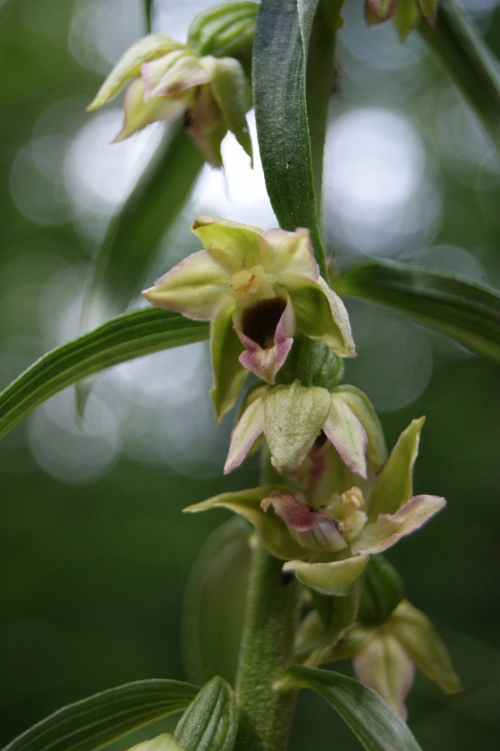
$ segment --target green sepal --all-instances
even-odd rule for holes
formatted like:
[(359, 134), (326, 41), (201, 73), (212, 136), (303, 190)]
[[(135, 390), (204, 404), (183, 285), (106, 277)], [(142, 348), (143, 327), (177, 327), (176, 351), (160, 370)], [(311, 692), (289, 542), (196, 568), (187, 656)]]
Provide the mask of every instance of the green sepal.
[(433, 624), (425, 614), (414, 607), (404, 599), (391, 617), (387, 626), (417, 666), (446, 693), (455, 693), (461, 690), (460, 680), (453, 669), (448, 651), (434, 628)]
[(230, 305), (210, 323), (211, 353), (214, 377), (214, 384), (209, 393), (214, 406), (217, 422), (221, 419), (226, 412), (233, 406), (242, 388), (248, 373), (238, 360), (239, 356), (244, 348), (233, 326), (232, 319), (234, 307)]
[(438, 0), (417, 0), (421, 11), (424, 17), (431, 19), (433, 18), (437, 11), (438, 5)]
[(202, 57), (201, 64), (211, 75), (210, 89), (219, 109), (226, 127), (234, 134), (238, 142), (252, 160), (252, 144), (246, 117), (246, 112), (251, 108), (251, 92), (245, 74), (241, 65), (236, 59), (227, 57), (220, 59), (210, 56)]
[(421, 17), (419, 7), (416, 0), (398, 0), (394, 13), (392, 17), (393, 24), (397, 32), (399, 38), (401, 42), (404, 42), (411, 31), (417, 27)]
[(187, 507), (184, 511), (190, 513), (195, 513), (219, 507), (226, 508), (246, 518), (254, 527), (262, 542), (269, 552), (279, 558), (286, 560), (310, 554), (299, 545), (291, 536), (284, 522), (277, 516), (271, 507), (265, 513), (260, 506), (260, 502), (274, 491), (281, 489), (284, 492), (290, 492), (290, 488), (272, 485), (268, 485), (246, 490), (221, 494)]
[(413, 468), (418, 452), (420, 433), (425, 421), (425, 417), (413, 420), (400, 436), (390, 455), (388, 460), (377, 478), (369, 506), (369, 519), (373, 521), (381, 514), (393, 514), (410, 499), (413, 493)]
[[(331, 602), (331, 609), (327, 627), (321, 638), (314, 644), (312, 649), (305, 660), (303, 660), (304, 664), (314, 667), (329, 661), (330, 656), (336, 645), (342, 638), (346, 630), (355, 622), (358, 611), (360, 586), (360, 579), (358, 579), (349, 595), (342, 597), (337, 597), (329, 598)], [(321, 594), (314, 592), (313, 599), (317, 601)]]
[(376, 471), (380, 470), (387, 460), (387, 450), (382, 427), (379, 419), (372, 404), (364, 392), (353, 386), (345, 384), (337, 387), (334, 392), (342, 395), (343, 400), (346, 402), (354, 414), (362, 424), (367, 434), (367, 456)]
[(246, 57), (250, 54), (255, 32), (256, 19), (259, 7), (258, 3), (246, 1), (230, 2), (210, 7), (196, 15), (189, 28), (187, 44), (201, 55), (213, 55), (217, 57), (229, 56), (238, 58), (242, 56)]
[(402, 579), (390, 562), (383, 555), (372, 555), (365, 570), (360, 600), (359, 618), (362, 622), (370, 624), (380, 624), (385, 622), (403, 598), (404, 594), (404, 587)]
[(331, 396), (326, 389), (315, 387), (303, 388), (297, 379), (289, 386), (276, 386), (269, 390), (265, 402), (265, 435), (271, 452), (273, 466), (282, 474), (293, 471), (303, 461), (327, 419), (331, 403)]
[(238, 714), (236, 702), (233, 691), (227, 682), (219, 676), (214, 676), (200, 691), (198, 695), (182, 716), (177, 725), (175, 732), (175, 739), (183, 751), (231, 751), (234, 745), (238, 727)]
[(299, 560), (290, 560), (284, 563), (283, 571), (293, 571), (301, 583), (326, 595), (342, 597), (350, 595), (357, 580), (361, 576), (369, 558), (368, 554), (362, 554), (339, 561), (312, 563)]

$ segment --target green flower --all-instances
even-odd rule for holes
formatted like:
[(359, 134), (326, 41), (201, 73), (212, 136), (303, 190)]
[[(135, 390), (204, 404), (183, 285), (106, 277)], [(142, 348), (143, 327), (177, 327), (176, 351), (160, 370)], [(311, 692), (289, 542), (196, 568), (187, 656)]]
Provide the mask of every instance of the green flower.
[[(290, 476), (291, 484), (284, 478), (283, 486), (268, 486), (217, 496), (185, 510), (195, 512), (219, 506), (226, 507), (244, 516), (253, 524), (263, 543), (272, 554), (285, 560), (283, 571), (294, 571), (297, 578), (308, 587), (330, 596), (347, 596), (367, 565), (370, 555), (382, 552), (419, 528), (445, 506), (445, 499), (429, 495), (413, 495), (412, 484), (413, 465), (418, 451), (419, 436), (424, 419), (413, 421), (401, 435), (388, 460), (376, 477), (372, 461), (368, 459), (365, 477), (349, 468), (331, 443), (322, 441), (310, 451), (305, 463)], [(371, 438), (369, 456), (375, 456), (375, 432), (370, 428)]]
[(150, 302), (157, 306), (177, 311), (190, 318), (211, 321), (211, 346), (215, 383), (211, 393), (218, 418), (234, 404), (248, 370), (272, 385), (276, 374), (285, 362), (297, 330), (312, 338), (321, 340), (343, 358), (354, 356), (355, 350), (346, 309), (340, 299), (320, 276), (307, 229), (292, 232), (276, 229), (264, 231), (256, 227), (211, 217), (202, 217), (195, 219), (192, 229), (206, 249), (187, 257), (143, 293)]
[(93, 110), (113, 99), (125, 83), (130, 83), (123, 98), (124, 126), (114, 141), (121, 141), (155, 121), (171, 121), (184, 116), (186, 129), (209, 162), (216, 167), (222, 166), (220, 145), (228, 130), (234, 133), (238, 141), (248, 154), (252, 157), (252, 146), (245, 114), (251, 106), (251, 94), (242, 66), (234, 57), (217, 58), (210, 55), (201, 57), (189, 47), (162, 35), (152, 34), (141, 39), (129, 48), (104, 82), (88, 109)]

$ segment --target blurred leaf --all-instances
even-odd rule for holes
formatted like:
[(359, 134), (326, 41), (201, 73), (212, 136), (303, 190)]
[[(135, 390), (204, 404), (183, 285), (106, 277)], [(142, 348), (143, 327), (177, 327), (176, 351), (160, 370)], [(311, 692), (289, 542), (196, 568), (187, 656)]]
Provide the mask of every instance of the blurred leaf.
[(425, 266), (393, 261), (372, 261), (351, 267), (334, 282), (334, 288), (339, 294), (359, 296), (387, 305), (407, 314), (423, 324), (443, 332), (475, 352), (500, 362), (500, 294), (495, 290), (460, 275)]
[(179, 314), (154, 308), (149, 308), (125, 314), (109, 321), (95, 330), (49, 352), (37, 361), (6, 388), (0, 395), (0, 438), (45, 400), (82, 378), (119, 363), (154, 352), (207, 339), (209, 335), (208, 323), (185, 319)]
[[(320, 195), (316, 196), (313, 163), (317, 167), (322, 161), (322, 157), (313, 159), (308, 117), (306, 86), (308, 48), (315, 15), (319, 0), (263, 0), (260, 7), (254, 44), (253, 73), (255, 109), (260, 151), (268, 194), (281, 227), (293, 231), (298, 227), (308, 227), (322, 274), (326, 277), (326, 260), (322, 241), (316, 201), (320, 202)], [(324, 123), (319, 121), (326, 116), (326, 106), (317, 99), (315, 109), (310, 111), (310, 117), (315, 126), (312, 130), (316, 136), (324, 132)], [(332, 57), (329, 44), (323, 54), (319, 48), (315, 50), (314, 71), (322, 63), (327, 67)], [(329, 91), (322, 85), (314, 92), (317, 97), (320, 92), (328, 99)]]
[(92, 751), (101, 747), (137, 728), (170, 714), (184, 710), (192, 701), (200, 690), (196, 687), (179, 681), (154, 679), (135, 682), (107, 690), (62, 708), (34, 726), (12, 741), (3, 751)]
[(287, 669), (280, 684), (284, 689), (309, 688), (315, 691), (331, 705), (348, 725), (363, 745), (369, 751), (421, 751), (420, 747), (404, 721), (378, 693), (356, 680), (331, 671), (294, 665)]
[(473, 22), (455, 0), (440, 0), (436, 19), (431, 23), (424, 18), (420, 21), (419, 32), (434, 52), (465, 98), (476, 112), (484, 128), (489, 135), (496, 149), (500, 154), (500, 68), (497, 60), (482, 38)]
[(209, 681), (199, 692), (197, 696), (178, 722), (175, 732), (175, 738), (181, 748), (185, 751), (231, 751), (235, 741), (238, 725), (238, 715), (236, 701), (232, 690), (228, 683), (220, 677), (216, 676)]
[(230, 682), (234, 682), (242, 629), (250, 562), (249, 529), (243, 520), (236, 517), (215, 530), (205, 543), (196, 561), (190, 576), (184, 599), (183, 638), (184, 657), (190, 679), (201, 683), (216, 675), (220, 675)]
[(82, 331), (94, 329), (106, 320), (124, 311), (134, 296), (139, 293), (156, 254), (158, 244), (166, 233), (185, 203), (203, 164), (203, 157), (190, 137), (180, 128), (168, 131), (134, 189), (117, 215), (112, 219), (97, 258), (93, 284), (86, 299), (82, 320)]

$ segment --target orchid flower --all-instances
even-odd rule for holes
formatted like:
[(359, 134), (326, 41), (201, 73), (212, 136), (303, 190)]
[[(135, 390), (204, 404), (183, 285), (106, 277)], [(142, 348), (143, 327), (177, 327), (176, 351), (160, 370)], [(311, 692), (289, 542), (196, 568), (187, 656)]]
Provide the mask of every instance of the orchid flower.
[(291, 348), (296, 330), (323, 342), (342, 358), (356, 355), (346, 308), (340, 299), (320, 276), (307, 229), (290, 232), (279, 229), (264, 231), (257, 227), (201, 215), (192, 225), (193, 232), (199, 237), (205, 248), (182, 261), (142, 294), (155, 305), (177, 311), (192, 319), (211, 321), (211, 346), (215, 383), (211, 394), (218, 418), (234, 404), (248, 370), (272, 385), (277, 373), (284, 363)]
[(155, 121), (172, 121), (184, 116), (186, 129), (208, 161), (215, 167), (222, 166), (221, 143), (228, 130), (232, 131), (240, 144), (251, 158), (253, 149), (245, 116), (251, 105), (250, 89), (241, 64), (234, 58), (217, 58), (209, 55), (201, 57), (190, 48), (163, 35), (151, 34), (138, 41), (128, 49), (104, 82), (88, 109), (93, 110), (112, 100), (125, 83), (130, 83), (123, 98), (124, 124), (115, 141), (122, 141)]

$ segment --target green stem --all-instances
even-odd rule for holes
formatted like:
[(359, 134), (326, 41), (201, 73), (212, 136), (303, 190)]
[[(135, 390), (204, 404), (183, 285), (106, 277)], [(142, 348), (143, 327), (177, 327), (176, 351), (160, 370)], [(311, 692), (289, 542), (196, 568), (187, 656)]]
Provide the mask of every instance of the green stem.
[(500, 154), (500, 76), (498, 62), (463, 9), (453, 0), (440, 0), (436, 22), (432, 26), (423, 18), (417, 30), (435, 53), (465, 98), (476, 112), (484, 128), (496, 149)]
[(291, 724), (295, 697), (295, 691), (277, 692), (272, 685), (281, 677), (284, 670), (292, 661), (294, 632), (296, 627), (299, 587), (295, 580), (281, 575), (282, 562), (270, 555), (258, 541), (253, 552), (243, 634), (236, 683), (236, 692), (240, 710), (240, 724), (235, 751), (285, 751)]
[(152, 10), (153, 0), (144, 0), (144, 8), (145, 12), (146, 22), (147, 33), (151, 33), (152, 29), (151, 26), (152, 14)]

